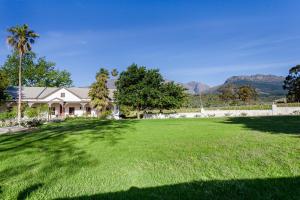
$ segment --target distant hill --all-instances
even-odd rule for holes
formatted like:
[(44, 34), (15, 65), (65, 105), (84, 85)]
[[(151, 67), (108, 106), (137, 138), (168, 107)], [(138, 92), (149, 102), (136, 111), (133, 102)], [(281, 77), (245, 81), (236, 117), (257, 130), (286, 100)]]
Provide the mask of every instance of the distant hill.
[(182, 83), (180, 84), (188, 90), (188, 93), (193, 94), (199, 94), (204, 92), (210, 89), (210, 85), (209, 87), (208, 85), (201, 82), (192, 81), (187, 83)]
[[(258, 75), (240, 76), (233, 76), (227, 79), (222, 85), (211, 87), (208, 85), (204, 83), (197, 81), (192, 81), (185, 83), (178, 83), (180, 84), (187, 89), (188, 93), (193, 94), (208, 93), (217, 93), (217, 90), (222, 86), (229, 84), (233, 84), (239, 86), (245, 85), (249, 85), (255, 88), (258, 92), (261, 97), (271, 97), (271, 99), (277, 99), (275, 98), (283, 97), (286, 93), (287, 92), (282, 89), (283, 80), (284, 82), (285, 77), (281, 76), (269, 75), (256, 74)], [(114, 85), (115, 80), (110, 79), (109, 81), (108, 79), (108, 87), (111, 89), (115, 89), (115, 83)], [(171, 80), (166, 80), (167, 82)]]
[(258, 75), (242, 76), (233, 76), (227, 79), (223, 84), (219, 86), (213, 87), (206, 91), (208, 93), (216, 93), (218, 89), (222, 86), (229, 84), (233, 84), (239, 86), (245, 85), (249, 85), (257, 89), (258, 92), (260, 96), (283, 96), (286, 94), (286, 90), (285, 92), (282, 87), (285, 77), (281, 76), (269, 75), (256, 74)]

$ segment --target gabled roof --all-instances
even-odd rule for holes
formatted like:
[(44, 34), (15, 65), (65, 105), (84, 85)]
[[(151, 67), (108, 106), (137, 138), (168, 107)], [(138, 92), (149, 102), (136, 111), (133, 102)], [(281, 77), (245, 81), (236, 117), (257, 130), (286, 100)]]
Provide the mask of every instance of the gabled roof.
[[(22, 98), (25, 99), (43, 99), (58, 91), (63, 88), (51, 87), (22, 87)], [(88, 95), (90, 88), (88, 87), (71, 87), (69, 88), (64, 88), (76, 96), (81, 99), (89, 99), (89, 95)], [(13, 99), (17, 99), (18, 97), (18, 87), (9, 87), (7, 90), (7, 92), (11, 95)], [(109, 89), (109, 96), (112, 100), (113, 96), (113, 93), (115, 89), (115, 87), (108, 87)]]

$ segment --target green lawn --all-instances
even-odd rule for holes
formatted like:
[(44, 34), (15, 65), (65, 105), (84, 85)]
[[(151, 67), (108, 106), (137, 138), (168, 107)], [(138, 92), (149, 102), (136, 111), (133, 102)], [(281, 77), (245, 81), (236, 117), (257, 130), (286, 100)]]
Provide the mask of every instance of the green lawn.
[(271, 117), (211, 119), (132, 120), (106, 121), (87, 119), (70, 120), (62, 123), (55, 123), (44, 126), (32, 132), (9, 135), (0, 135), (0, 199), (153, 199), (300, 199), (300, 116), (292, 117)]

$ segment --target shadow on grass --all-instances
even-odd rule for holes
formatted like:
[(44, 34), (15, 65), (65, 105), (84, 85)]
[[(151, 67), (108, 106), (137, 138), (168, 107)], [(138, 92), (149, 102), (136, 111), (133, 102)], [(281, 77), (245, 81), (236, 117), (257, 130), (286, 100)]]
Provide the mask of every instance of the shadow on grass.
[[(109, 120), (87, 119), (75, 119), (60, 123), (52, 123), (41, 127), (34, 131), (3, 135), (0, 136), (0, 156), (1, 164), (6, 162), (5, 168), (0, 171), (0, 185), (2, 185), (1, 192), (6, 190), (9, 185), (3, 188), (3, 184), (10, 181), (14, 181), (22, 179), (28, 180), (32, 183), (42, 180), (49, 182), (53, 181), (62, 176), (71, 176), (84, 166), (93, 166), (98, 161), (94, 159), (85, 151), (92, 142), (105, 142), (107, 146), (115, 145), (122, 139), (122, 135), (133, 128), (133, 124), (137, 121), (123, 120), (117, 121)], [(59, 168), (59, 173), (56, 172)], [(24, 194), (28, 193), (26, 190)], [(55, 172), (52, 176), (52, 172)]]
[(17, 200), (23, 200), (27, 199), (30, 195), (32, 193), (37, 190), (43, 186), (43, 184), (39, 183), (32, 185), (29, 187), (25, 189), (18, 194)]
[(270, 116), (268, 117), (237, 117), (227, 118), (229, 119), (225, 121), (225, 123), (230, 124), (243, 124), (246, 128), (251, 129), (256, 131), (269, 132), (273, 134), (290, 134), (297, 135), (297, 137), (300, 137), (300, 116)]
[(58, 200), (75, 200), (98, 199), (111, 199), (115, 200), (124, 199), (168, 199), (172, 200), (177, 199), (228, 199), (242, 199), (240, 200), (249, 199), (288, 199), (290, 200), (295, 199), (300, 199), (300, 177), (290, 177), (288, 178), (260, 179), (227, 180), (205, 181), (196, 181), (188, 183), (183, 183), (179, 184), (145, 188), (141, 188), (133, 187), (126, 191), (115, 192), (99, 194), (57, 199)]

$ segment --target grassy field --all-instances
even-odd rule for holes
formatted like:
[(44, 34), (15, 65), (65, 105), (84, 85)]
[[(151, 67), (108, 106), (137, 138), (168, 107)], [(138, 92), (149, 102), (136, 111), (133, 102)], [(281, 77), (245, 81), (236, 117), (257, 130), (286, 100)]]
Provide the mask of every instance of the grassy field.
[(271, 117), (211, 119), (132, 120), (108, 121), (77, 119), (55, 124), (46, 125), (32, 132), (9, 135), (0, 135), (0, 199), (130, 199), (300, 199), (300, 117)]

